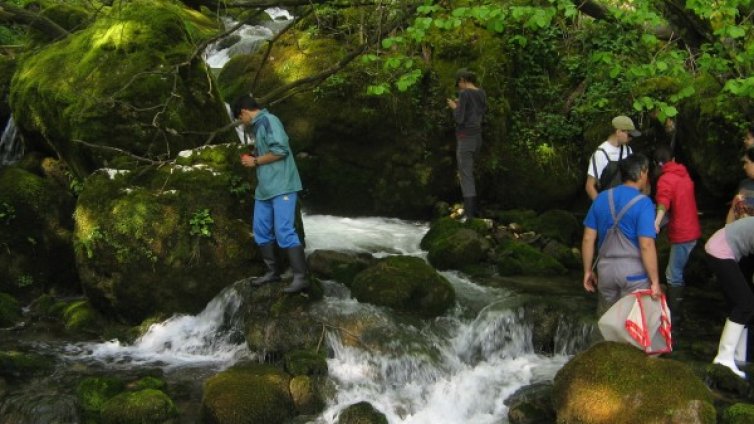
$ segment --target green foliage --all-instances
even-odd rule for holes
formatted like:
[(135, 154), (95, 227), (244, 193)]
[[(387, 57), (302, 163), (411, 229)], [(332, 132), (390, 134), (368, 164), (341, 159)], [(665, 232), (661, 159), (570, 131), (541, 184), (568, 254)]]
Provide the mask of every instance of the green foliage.
[(15, 213), (16, 212), (14, 207), (6, 202), (0, 202), (0, 223), (7, 225), (11, 223), (16, 216)]
[(18, 277), (17, 282), (17, 287), (22, 288), (30, 286), (34, 283), (34, 277), (28, 274), (23, 274)]
[(211, 231), (214, 221), (211, 216), (209, 209), (198, 209), (193, 214), (189, 222), (191, 227), (190, 232), (191, 236), (196, 236), (208, 238), (212, 237), (212, 231)]
[(243, 197), (247, 195), (251, 190), (251, 184), (244, 178), (235, 174), (230, 177), (230, 192), (234, 195), (239, 197)]

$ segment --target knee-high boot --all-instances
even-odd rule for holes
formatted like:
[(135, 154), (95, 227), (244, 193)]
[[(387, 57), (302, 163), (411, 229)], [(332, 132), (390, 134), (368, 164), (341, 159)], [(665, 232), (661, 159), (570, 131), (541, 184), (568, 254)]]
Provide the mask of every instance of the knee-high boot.
[(290, 285), (282, 290), (287, 293), (296, 293), (306, 289), (311, 285), (308, 278), (308, 270), (303, 246), (300, 245), (287, 249), (289, 260), (293, 274), (293, 279)]
[(720, 339), (718, 353), (716, 357), (714, 358), (713, 363), (722, 365), (727, 367), (737, 375), (745, 379), (745, 373), (739, 370), (735, 362), (735, 351), (745, 327), (743, 324), (739, 324), (727, 319)]
[(477, 196), (471, 196), (469, 197), (464, 197), (464, 217), (468, 219), (473, 219), (477, 217)]
[(264, 262), (267, 268), (267, 272), (263, 275), (252, 280), (252, 285), (259, 286), (269, 283), (280, 281), (280, 274), (275, 253), (275, 244), (273, 243), (258, 246)]

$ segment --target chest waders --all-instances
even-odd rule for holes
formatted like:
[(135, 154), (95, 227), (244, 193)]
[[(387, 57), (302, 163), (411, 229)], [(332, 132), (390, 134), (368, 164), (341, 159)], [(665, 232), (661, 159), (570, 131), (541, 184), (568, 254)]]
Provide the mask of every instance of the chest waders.
[(634, 245), (620, 230), (619, 225), (621, 220), (631, 207), (645, 196), (639, 193), (633, 198), (616, 214), (613, 189), (608, 192), (610, 212), (614, 222), (612, 226), (607, 232), (602, 244), (599, 249), (596, 265), (598, 280), (598, 291), (599, 295), (598, 314), (602, 315), (610, 306), (624, 296), (636, 290), (650, 288), (650, 283), (642, 262), (640, 248)]

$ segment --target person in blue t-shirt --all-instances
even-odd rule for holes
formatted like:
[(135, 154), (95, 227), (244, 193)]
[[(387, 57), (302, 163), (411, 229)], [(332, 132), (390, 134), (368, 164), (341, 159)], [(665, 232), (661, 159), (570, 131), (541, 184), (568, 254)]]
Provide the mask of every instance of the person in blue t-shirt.
[[(587, 292), (599, 291), (598, 311), (600, 315), (623, 296), (639, 289), (651, 289), (653, 298), (661, 296), (655, 242), (655, 206), (649, 197), (643, 194), (649, 184), (649, 159), (641, 154), (634, 154), (621, 161), (620, 166), (623, 184), (612, 189), (600, 193), (593, 202), (583, 223), (585, 227), (582, 243), (583, 285)], [(618, 231), (611, 236), (607, 236), (614, 224), (615, 218), (619, 218)], [(595, 241), (599, 255), (595, 275), (593, 263), (595, 259)], [(625, 206), (624, 216), (619, 216)]]
[(243, 166), (256, 169), (257, 179), (255, 194), (253, 225), (254, 239), (258, 245), (268, 272), (252, 281), (254, 286), (280, 281), (280, 273), (275, 254), (275, 244), (287, 251), (289, 260), (293, 273), (293, 281), (283, 291), (289, 293), (300, 292), (310, 286), (304, 249), (294, 226), (298, 191), (302, 191), (302, 185), (289, 143), (289, 139), (280, 120), (259, 105), (257, 101), (248, 94), (238, 98), (234, 103), (234, 113), (245, 126), (253, 131), (255, 140), (254, 155), (243, 155), (240, 160)]

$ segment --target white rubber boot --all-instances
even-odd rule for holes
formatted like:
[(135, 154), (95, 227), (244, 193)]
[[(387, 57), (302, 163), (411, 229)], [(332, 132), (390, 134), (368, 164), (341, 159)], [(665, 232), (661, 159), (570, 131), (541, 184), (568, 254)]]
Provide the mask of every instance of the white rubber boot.
[(735, 362), (739, 365), (745, 365), (747, 361), (747, 354), (748, 332), (748, 328), (745, 328), (740, 336), (739, 341), (735, 350), (734, 356)]
[(739, 370), (735, 363), (735, 352), (742, 334), (745, 329), (744, 325), (733, 322), (727, 319), (720, 339), (718, 353), (716, 357), (714, 358), (713, 363), (725, 366), (732, 370), (734, 373), (742, 378), (745, 378), (745, 373)]

